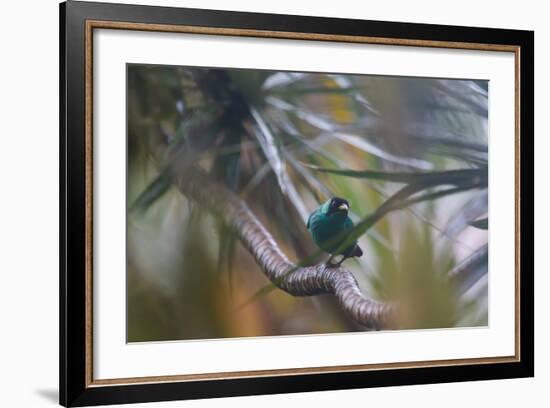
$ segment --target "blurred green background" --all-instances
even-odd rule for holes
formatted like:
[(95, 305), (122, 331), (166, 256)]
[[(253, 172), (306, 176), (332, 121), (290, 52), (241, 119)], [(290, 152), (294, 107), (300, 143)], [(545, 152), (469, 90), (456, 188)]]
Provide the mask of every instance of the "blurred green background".
[[(127, 335), (129, 342), (347, 332), (365, 330), (343, 314), (333, 296), (293, 297), (278, 289), (260, 291), (271, 285), (254, 260), (222, 223), (173, 187), (170, 169), (184, 162), (187, 169), (199, 168), (244, 199), (291, 260), (299, 262), (317, 251), (304, 224), (308, 215), (330, 196), (340, 196), (350, 200), (352, 217), (356, 222), (373, 211), (402, 186), (383, 179), (344, 176), (315, 170), (311, 165), (332, 169), (373, 170), (414, 173), (455, 169), (478, 169), (486, 174), (488, 155), (488, 83), (484, 81), (314, 73), (275, 72), (258, 70), (179, 67), (129, 64), (127, 68), (128, 217), (127, 226)], [(487, 186), (450, 194), (441, 185), (432, 191), (443, 191), (437, 199), (424, 201), (388, 215), (359, 239), (365, 255), (344, 263), (354, 274), (365, 294), (380, 301), (397, 300), (406, 306), (400, 318), (404, 327), (419, 328), (488, 325), (487, 217)], [(451, 270), (467, 263), (468, 257), (481, 255), (482, 263), (468, 271), (468, 279), (459, 285), (447, 279)], [(156, 148), (160, 141), (168, 146), (160, 158)]]

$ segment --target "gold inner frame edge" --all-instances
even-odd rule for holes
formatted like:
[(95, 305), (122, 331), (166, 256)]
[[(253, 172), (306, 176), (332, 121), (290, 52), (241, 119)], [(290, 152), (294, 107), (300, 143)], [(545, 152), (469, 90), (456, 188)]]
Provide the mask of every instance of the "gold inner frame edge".
[[(520, 173), (520, 46), (511, 45), (410, 39), (294, 32), (175, 25), (96, 20), (87, 20), (85, 27), (85, 196), (85, 295), (86, 314), (85, 321), (86, 332), (85, 341), (85, 387), (90, 387), (192, 381), (198, 381), (292, 375), (383, 370), (402, 368), (438, 367), (454, 365), (509, 363), (521, 361), (520, 348)], [(210, 35), (321, 41), (419, 47), (457, 49), (502, 52), (513, 52), (515, 60), (515, 226), (515, 351), (514, 356), (489, 357), (403, 362), (311, 367), (227, 372), (104, 379), (93, 379), (93, 33), (93, 29), (115, 29), (137, 31), (182, 33)]]

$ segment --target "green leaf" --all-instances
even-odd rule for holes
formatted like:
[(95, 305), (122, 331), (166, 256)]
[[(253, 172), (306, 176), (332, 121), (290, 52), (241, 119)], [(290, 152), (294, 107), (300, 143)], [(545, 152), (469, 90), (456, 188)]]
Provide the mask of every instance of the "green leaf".
[(236, 249), (237, 237), (235, 233), (227, 226), (221, 222), (218, 225), (219, 246), (218, 257), (218, 272), (220, 273), (227, 272), (227, 276), (230, 297), (233, 293), (233, 275), (234, 269), (233, 267)]
[(488, 228), (488, 218), (484, 218), (484, 219), (475, 220), (468, 223), (471, 226), (480, 229), (487, 230)]
[(172, 174), (169, 169), (165, 169), (150, 183), (129, 208), (129, 213), (140, 212), (144, 212), (168, 190), (172, 183)]
[(304, 166), (316, 171), (329, 173), (344, 176), (358, 178), (365, 178), (385, 181), (399, 183), (422, 183), (428, 185), (446, 184), (455, 185), (456, 183), (479, 178), (479, 184), (483, 184), (487, 179), (487, 168), (471, 169), (465, 169), (441, 171), (421, 172), (388, 172), (372, 170), (331, 169), (303, 163)]

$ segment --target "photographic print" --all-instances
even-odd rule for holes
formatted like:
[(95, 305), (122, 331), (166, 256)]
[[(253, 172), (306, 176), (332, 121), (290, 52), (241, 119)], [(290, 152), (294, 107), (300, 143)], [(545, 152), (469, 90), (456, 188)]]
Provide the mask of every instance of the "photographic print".
[(439, 329), (488, 326), (488, 81), (481, 80), (299, 72), (276, 72), (268, 70), (127, 64), (127, 342), (135, 342), (340, 333), (376, 330)]

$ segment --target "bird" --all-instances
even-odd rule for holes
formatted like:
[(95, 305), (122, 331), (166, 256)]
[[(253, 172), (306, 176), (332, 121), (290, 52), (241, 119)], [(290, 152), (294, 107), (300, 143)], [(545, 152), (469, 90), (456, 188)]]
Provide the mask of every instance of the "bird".
[[(338, 197), (332, 197), (321, 205), (318, 209), (311, 213), (307, 221), (307, 228), (311, 235), (313, 240), (318, 247), (332, 256), (326, 264), (329, 266), (340, 266), (343, 261), (351, 257), (361, 257), (363, 253), (356, 240), (352, 241), (346, 248), (339, 250), (340, 246), (348, 239), (346, 232), (352, 230), (354, 225), (348, 214), (350, 206), (348, 200)], [(336, 255), (342, 255), (343, 257), (339, 262), (331, 265), (330, 260)]]

